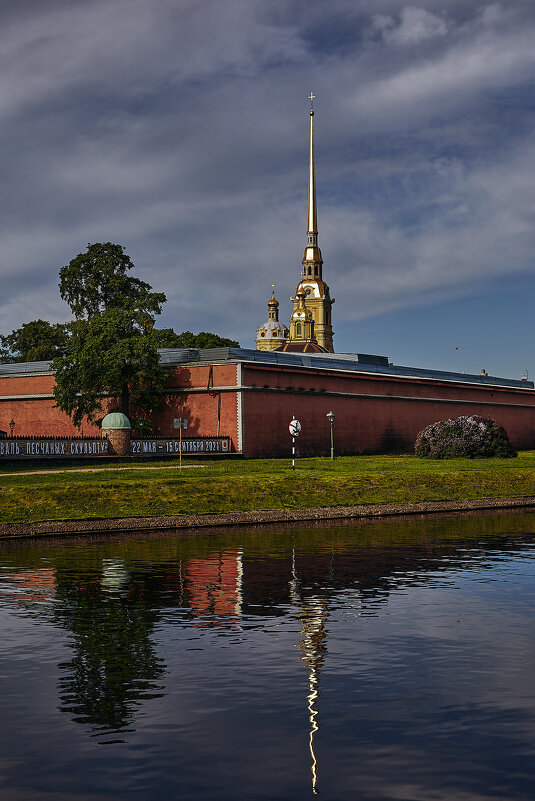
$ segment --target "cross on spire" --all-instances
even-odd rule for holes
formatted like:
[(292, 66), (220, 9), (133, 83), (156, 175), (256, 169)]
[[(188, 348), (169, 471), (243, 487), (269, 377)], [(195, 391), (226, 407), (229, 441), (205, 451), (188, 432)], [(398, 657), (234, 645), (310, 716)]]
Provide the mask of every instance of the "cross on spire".
[(316, 96), (314, 95), (312, 91), (311, 90), (309, 97), (308, 95), (308, 100), (309, 98), (310, 102), (311, 111), (313, 111), (313, 102)]

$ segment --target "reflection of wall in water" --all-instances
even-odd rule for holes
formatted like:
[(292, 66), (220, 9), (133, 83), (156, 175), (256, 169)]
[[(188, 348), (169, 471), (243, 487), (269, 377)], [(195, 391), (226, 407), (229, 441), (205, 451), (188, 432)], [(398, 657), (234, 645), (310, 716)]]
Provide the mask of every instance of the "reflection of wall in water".
[(228, 615), (233, 616), (240, 614), (242, 610), (242, 563), (241, 554), (226, 554), (214, 559), (191, 559), (184, 562), (181, 571), (184, 591), (197, 623), (203, 622), (203, 618), (210, 618)]
[(0, 598), (8, 599), (12, 603), (22, 606), (53, 601), (56, 594), (56, 576), (54, 568), (45, 568), (33, 569), (18, 569), (10, 573), (9, 579), (0, 590)]

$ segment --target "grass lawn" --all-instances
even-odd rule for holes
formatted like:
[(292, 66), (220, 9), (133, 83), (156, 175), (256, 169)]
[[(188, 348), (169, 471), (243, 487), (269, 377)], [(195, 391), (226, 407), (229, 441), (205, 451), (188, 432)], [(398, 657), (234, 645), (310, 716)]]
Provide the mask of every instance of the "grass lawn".
[[(289, 460), (204, 461), (202, 469), (173, 470), (163, 469), (120, 471), (110, 466), (101, 472), (89, 473), (66, 470), (61, 473), (44, 472), (38, 475), (30, 475), (19, 467), (10, 474), (0, 477), (0, 523), (211, 513), (288, 508), (308, 508), (369, 503), (394, 503), (535, 495), (535, 451), (523, 452), (515, 459), (466, 460), (423, 460), (410, 456), (364, 456), (300, 460), (292, 472)], [(160, 465), (169, 468), (169, 461)]]

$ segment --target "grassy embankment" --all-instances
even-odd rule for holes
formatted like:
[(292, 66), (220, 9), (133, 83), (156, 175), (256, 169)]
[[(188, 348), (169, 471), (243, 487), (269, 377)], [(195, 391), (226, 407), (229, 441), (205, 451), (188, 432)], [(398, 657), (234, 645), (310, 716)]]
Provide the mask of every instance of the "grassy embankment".
[(119, 471), (111, 467), (101, 472), (89, 473), (72, 471), (28, 475), (20, 468), (0, 478), (0, 523), (19, 522), (214, 513), (289, 508), (307, 508), (374, 503), (395, 503), (535, 495), (535, 451), (522, 452), (518, 458), (505, 460), (421, 460), (411, 456), (368, 456), (339, 458), (332, 462), (328, 459), (308, 459), (299, 461), (293, 472), (288, 460), (265, 460), (205, 462), (201, 469), (162, 469)]

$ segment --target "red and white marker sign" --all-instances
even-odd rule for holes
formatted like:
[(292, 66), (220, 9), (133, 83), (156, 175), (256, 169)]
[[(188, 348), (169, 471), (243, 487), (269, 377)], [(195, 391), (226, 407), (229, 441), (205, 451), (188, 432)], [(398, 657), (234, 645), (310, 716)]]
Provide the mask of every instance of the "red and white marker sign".
[(296, 437), (300, 435), (301, 429), (301, 423), (296, 419), (294, 419), (290, 422), (289, 427), (289, 432), (292, 437)]

